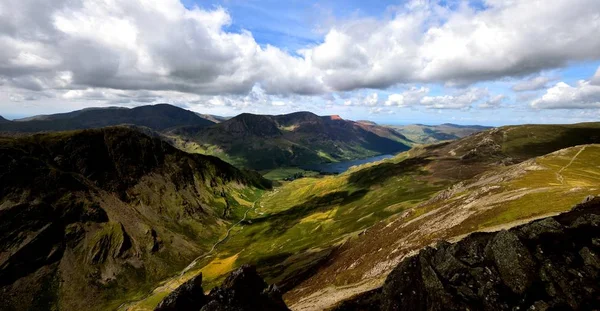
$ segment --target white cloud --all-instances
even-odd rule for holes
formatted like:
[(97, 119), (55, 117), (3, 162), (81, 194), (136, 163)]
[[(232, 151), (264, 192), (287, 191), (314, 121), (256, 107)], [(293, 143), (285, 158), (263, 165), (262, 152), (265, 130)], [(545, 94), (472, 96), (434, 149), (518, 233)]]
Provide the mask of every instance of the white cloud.
[(429, 93), (429, 89), (424, 87), (416, 88), (418, 87), (411, 87), (410, 89), (405, 91), (402, 93), (394, 94), (390, 94), (387, 99), (385, 103), (386, 106), (390, 106), (405, 107), (412, 106), (418, 103)]
[(488, 97), (490, 93), (485, 89), (473, 88), (471, 89), (464, 90), (452, 95), (430, 96), (426, 96), (421, 100), (421, 104), (431, 109), (468, 109), (474, 104)]
[(488, 1), (486, 10), (476, 10), (462, 4), (456, 11), (451, 11), (433, 1), (412, 1), (402, 9), (390, 21), (376, 21), (369, 19), (349, 22), (338, 26), (327, 34), (325, 42), (306, 54), (313, 60), (313, 64), (323, 70), (325, 83), (333, 89), (346, 90), (364, 87), (386, 87), (399, 83), (428, 82), (442, 82), (448, 84), (462, 84), (511, 76), (521, 76), (539, 72), (544, 69), (565, 66), (569, 61), (596, 59), (600, 58), (600, 21), (598, 17), (600, 10), (600, 2), (596, 0), (556, 0), (543, 2), (530, 0), (515, 1)]
[(600, 66), (595, 73), (591, 80), (591, 83), (595, 85), (600, 85)]
[[(400, 84), (441, 83), (446, 85), (467, 84), (487, 80), (535, 75), (544, 70), (565, 66), (572, 61), (600, 60), (600, 0), (513, 1), (487, 0), (485, 10), (475, 9), (463, 3), (452, 10), (434, 0), (414, 0), (395, 8), (393, 16), (383, 19), (364, 18), (335, 23), (325, 33), (322, 44), (307, 47), (293, 54), (279, 47), (259, 45), (249, 31), (228, 32), (228, 26), (235, 22), (225, 9), (187, 9), (177, 0), (2, 0), (0, 6), (0, 90), (24, 99), (104, 100), (108, 103), (155, 102), (173, 96), (172, 101), (187, 101), (201, 105), (220, 106), (242, 109), (252, 106), (273, 106), (280, 96), (300, 96), (374, 88), (381, 89)], [(429, 108), (465, 109), (477, 103), (484, 107), (498, 106), (501, 101), (472, 89), (452, 94), (429, 96), (429, 89), (421, 87), (388, 96), (384, 105), (400, 107), (419, 105)], [(567, 106), (558, 100), (570, 92), (582, 106), (592, 105), (596, 86), (600, 84), (600, 71), (588, 82), (569, 88), (556, 85), (535, 103), (536, 107)], [(383, 103), (378, 93), (347, 99), (349, 105), (375, 107)], [(537, 77), (514, 85), (516, 91), (535, 90), (545, 86), (544, 77)]]
[(477, 106), (480, 108), (487, 109), (492, 109), (499, 108), (507, 97), (503, 94), (499, 94), (492, 97), (489, 100)]
[(590, 81), (579, 80), (576, 85), (572, 86), (564, 82), (560, 82), (548, 89), (546, 93), (541, 97), (532, 101), (531, 103), (531, 107), (539, 109), (585, 109), (600, 108), (600, 86), (592, 84)]
[(551, 79), (547, 77), (542, 76), (538, 76), (533, 78), (521, 81), (512, 86), (512, 90), (518, 92), (529, 91), (533, 91), (542, 89), (546, 87), (547, 83), (551, 81)]

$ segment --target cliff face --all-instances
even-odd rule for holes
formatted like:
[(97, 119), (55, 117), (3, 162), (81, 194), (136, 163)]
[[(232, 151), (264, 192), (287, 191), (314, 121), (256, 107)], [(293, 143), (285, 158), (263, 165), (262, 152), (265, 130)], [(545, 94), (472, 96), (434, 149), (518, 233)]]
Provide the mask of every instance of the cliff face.
[(600, 204), (600, 199), (591, 199), (575, 207), (571, 212), (537, 221), (508, 230), (492, 233), (475, 233), (454, 244), (443, 242), (432, 248), (426, 248), (417, 255), (403, 261), (388, 276), (382, 288), (361, 295), (337, 305), (336, 310), (535, 310), (596, 309), (600, 307)]

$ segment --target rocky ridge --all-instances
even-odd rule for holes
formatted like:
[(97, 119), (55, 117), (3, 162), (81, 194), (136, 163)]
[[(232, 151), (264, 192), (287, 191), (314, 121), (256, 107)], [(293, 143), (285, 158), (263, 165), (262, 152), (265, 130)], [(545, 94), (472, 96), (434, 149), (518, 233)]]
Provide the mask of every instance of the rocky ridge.
[(559, 310), (599, 309), (600, 305), (600, 257), (600, 199), (590, 197), (570, 211), (554, 217), (546, 218), (508, 230), (492, 233), (473, 233), (457, 243), (440, 242), (434, 247), (429, 247), (400, 263), (388, 276), (383, 287), (360, 295), (337, 305), (334, 309), (339, 311), (368, 310)]
[(234, 271), (226, 278), (221, 287), (214, 288), (208, 295), (204, 295), (202, 287), (202, 274), (198, 275), (182, 285), (166, 297), (157, 307), (154, 311), (185, 311), (189, 310), (212, 311), (252, 311), (256, 310), (273, 311), (285, 311), (289, 310), (283, 301), (282, 294), (278, 288), (274, 285), (267, 286), (265, 282), (258, 274), (253, 266), (245, 265)]

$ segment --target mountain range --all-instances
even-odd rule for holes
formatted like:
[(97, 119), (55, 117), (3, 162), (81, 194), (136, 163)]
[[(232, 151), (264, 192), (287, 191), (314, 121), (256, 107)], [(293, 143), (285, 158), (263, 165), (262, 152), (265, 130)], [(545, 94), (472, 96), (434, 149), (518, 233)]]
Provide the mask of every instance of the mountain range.
[(221, 157), (237, 165), (259, 170), (326, 162), (332, 162), (363, 158), (375, 155), (394, 153), (409, 150), (408, 139), (394, 130), (376, 125), (344, 120), (338, 116), (318, 116), (309, 112), (298, 112), (285, 115), (257, 115), (245, 113), (210, 127), (195, 126), (181, 127), (168, 132), (167, 136), (173, 137), (174, 144), (187, 151), (205, 153)]
[[(600, 193), (600, 123), (507, 126), (482, 130), (474, 126), (453, 135), (480, 130), (462, 138), (420, 145), (395, 130), (366, 121), (348, 121), (336, 116), (319, 116), (305, 112), (277, 116), (244, 114), (209, 125), (189, 124), (199, 115), (176, 107), (159, 105), (144, 109), (176, 112), (169, 126), (138, 121), (119, 126), (0, 136), (0, 271), (0, 299), (8, 310), (154, 310), (164, 310), (193, 301), (203, 310), (249, 310), (251, 303), (285, 309), (300, 310), (369, 310), (413, 307), (417, 310), (439, 307), (504, 309), (538, 307), (578, 309), (595, 306), (593, 280), (598, 275), (595, 259), (600, 250), (594, 240), (581, 239), (597, 235), (597, 200), (592, 197)], [(389, 158), (352, 167), (338, 175), (307, 176), (274, 184), (249, 168), (266, 169), (323, 161), (335, 161), (383, 153), (395, 154)], [(70, 117), (49, 116), (7, 123), (49, 122), (64, 125), (61, 120), (82, 120), (75, 111)], [(593, 208), (563, 214), (583, 200)], [(480, 281), (488, 276), (493, 281), (489, 287)], [(509, 232), (501, 231), (542, 219)], [(579, 283), (568, 274), (581, 274)], [(442, 125), (457, 131), (462, 126)], [(485, 303), (481, 297), (497, 297)]]
[(410, 142), (407, 138), (392, 129), (374, 124), (344, 120), (337, 116), (329, 116), (321, 117), (309, 112), (300, 112), (276, 116), (243, 114), (230, 118), (195, 113), (178, 107), (166, 104), (130, 108), (91, 108), (67, 113), (37, 116), (11, 121), (0, 122), (0, 133), (27, 133), (61, 131), (94, 128), (125, 124), (146, 127), (162, 134), (173, 145), (185, 151), (216, 156), (232, 164), (253, 169), (262, 170), (327, 162), (345, 161), (408, 150)]
[(170, 128), (189, 125), (204, 126), (209, 126), (216, 123), (204, 118), (193, 112), (170, 105), (166, 104), (159, 104), (150, 106), (142, 106), (130, 109), (117, 107), (99, 108), (90, 108), (73, 112), (49, 115), (41, 115), (23, 119), (19, 119), (11, 122), (0, 122), (0, 132), (42, 132), (59, 131), (94, 128), (116, 125), (128, 124), (142, 126), (150, 128), (154, 130), (161, 131)]

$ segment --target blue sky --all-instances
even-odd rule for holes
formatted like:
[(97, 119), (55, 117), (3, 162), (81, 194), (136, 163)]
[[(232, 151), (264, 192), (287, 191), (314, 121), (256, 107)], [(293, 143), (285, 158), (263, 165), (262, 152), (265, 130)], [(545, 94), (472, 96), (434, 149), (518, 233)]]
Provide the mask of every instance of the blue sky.
[(245, 112), (275, 114), (306, 110), (321, 114), (338, 114), (347, 119), (368, 119), (383, 123), (452, 123), (497, 125), (523, 123), (568, 123), (597, 120), (600, 116), (600, 34), (600, 2), (593, 0), (516, 1), (500, 0), (311, 1), (237, 0), (160, 0), (152, 1), (132, 0), (108, 1), (79, 0), (69, 2), (55, 1), (42, 8), (33, 1), (14, 1), (0, 5), (0, 17), (4, 22), (0, 34), (0, 115), (11, 118), (68, 111), (93, 106), (130, 106), (166, 102), (200, 112), (227, 115)]

